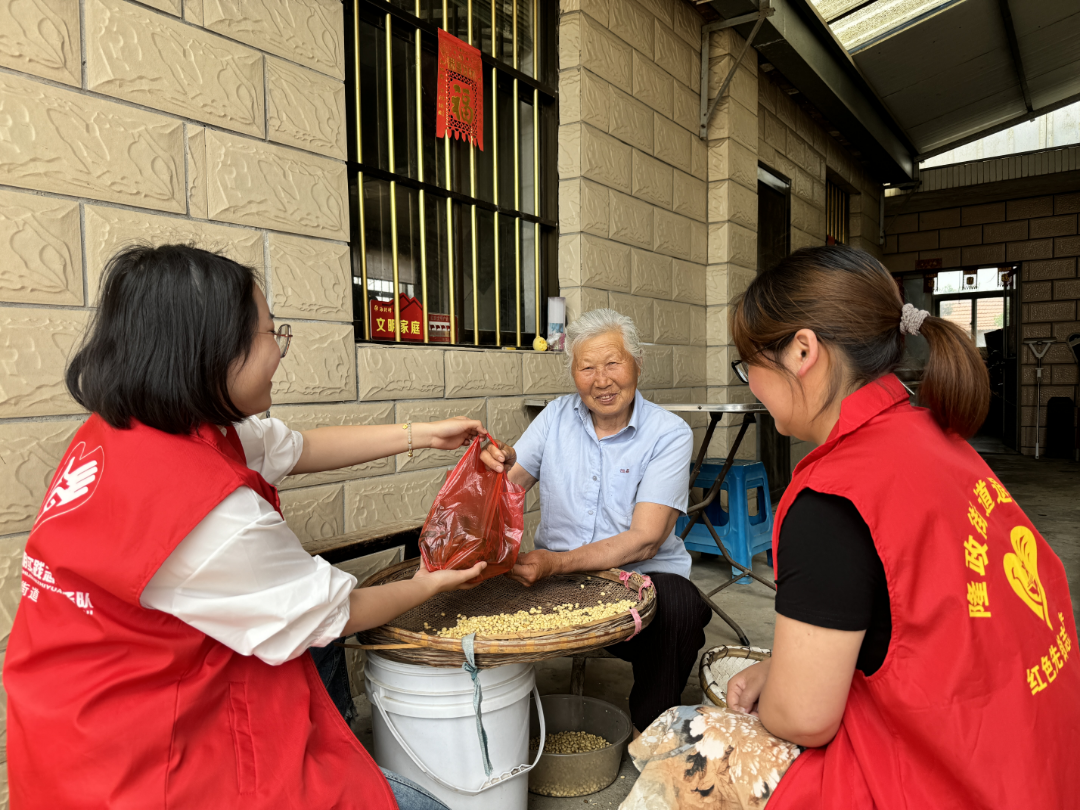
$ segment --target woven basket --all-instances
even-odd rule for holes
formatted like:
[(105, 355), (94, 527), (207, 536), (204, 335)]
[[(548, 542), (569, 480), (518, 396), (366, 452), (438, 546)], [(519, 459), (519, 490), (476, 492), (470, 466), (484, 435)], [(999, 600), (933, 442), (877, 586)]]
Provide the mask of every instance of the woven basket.
[[(444, 638), (434, 635), (438, 630), (456, 625), (458, 613), (468, 616), (494, 615), (539, 607), (548, 612), (555, 606), (567, 603), (594, 604), (635, 598), (644, 580), (640, 574), (632, 573), (626, 587), (619, 579), (619, 570), (577, 573), (549, 577), (528, 588), (505, 576), (495, 577), (472, 589), (442, 593), (384, 625), (359, 633), (363, 648), (375, 651), (381, 656), (403, 663), (440, 667), (460, 667), (465, 660), (460, 639)], [(494, 636), (476, 636), (474, 649), (478, 668), (491, 668), (512, 663), (528, 663), (599, 649), (625, 640), (634, 633), (635, 623), (630, 611), (615, 616), (563, 628)], [(371, 587), (410, 578), (419, 566), (419, 559), (414, 559), (387, 568), (368, 578), (360, 587)], [(649, 586), (643, 590), (637, 608), (643, 627), (652, 621), (656, 608), (655, 587)], [(425, 621), (431, 628), (425, 633)]]
[(699, 676), (700, 684), (706, 699), (717, 707), (726, 708), (726, 688), (728, 680), (734, 675), (756, 663), (771, 657), (771, 651), (763, 648), (735, 646), (720, 646), (706, 651), (702, 656), (699, 668)]

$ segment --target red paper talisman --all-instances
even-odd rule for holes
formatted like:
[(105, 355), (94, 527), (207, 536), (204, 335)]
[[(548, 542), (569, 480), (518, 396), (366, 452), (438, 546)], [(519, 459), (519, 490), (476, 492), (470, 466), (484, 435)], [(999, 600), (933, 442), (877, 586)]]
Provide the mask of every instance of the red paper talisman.
[(439, 62), (436, 131), (436, 137), (456, 137), (475, 144), (483, 151), (483, 78), (481, 54), (479, 50), (440, 29), (439, 34)]

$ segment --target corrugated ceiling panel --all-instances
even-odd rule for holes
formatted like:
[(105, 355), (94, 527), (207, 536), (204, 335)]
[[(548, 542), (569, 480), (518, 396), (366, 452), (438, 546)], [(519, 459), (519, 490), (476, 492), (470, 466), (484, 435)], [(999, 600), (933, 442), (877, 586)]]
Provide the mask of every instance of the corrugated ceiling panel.
[(1080, 92), (1080, 2), (1076, 0), (1039, 0), (1035, 2), (1019, 2), (1015, 0), (1010, 4), (1033, 105), (1037, 109), (1076, 95)]

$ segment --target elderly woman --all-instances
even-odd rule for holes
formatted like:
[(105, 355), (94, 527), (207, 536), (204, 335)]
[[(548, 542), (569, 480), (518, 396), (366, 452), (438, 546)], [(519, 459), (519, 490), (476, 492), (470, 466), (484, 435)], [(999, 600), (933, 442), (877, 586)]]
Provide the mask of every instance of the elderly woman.
[(608, 308), (587, 312), (567, 327), (567, 357), (577, 393), (562, 397), (547, 405), (514, 447), (489, 445), (481, 456), (489, 468), (501, 472), (508, 468), (510, 480), (528, 489), (539, 483), (543, 509), (533, 551), (520, 557), (510, 576), (528, 586), (553, 574), (621, 567), (649, 574), (656, 586), (659, 608), (653, 621), (639, 636), (608, 649), (633, 665), (634, 683), (629, 702), (635, 728), (644, 730), (662, 711), (677, 704), (702, 644), (711, 612), (688, 579), (692, 560), (673, 530), (677, 519), (687, 506), (689, 466), (693, 442), (692, 431), (682, 419), (645, 400), (636, 388), (642, 368), (642, 348), (632, 320)]

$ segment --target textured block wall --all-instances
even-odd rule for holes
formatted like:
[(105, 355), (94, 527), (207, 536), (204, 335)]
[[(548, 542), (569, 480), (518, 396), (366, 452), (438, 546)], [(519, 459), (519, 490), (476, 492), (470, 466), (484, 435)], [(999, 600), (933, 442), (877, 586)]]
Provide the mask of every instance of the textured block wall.
[[(944, 269), (1020, 264), (1020, 288), (1021, 339), (1050, 338), (1063, 342), (1070, 334), (1080, 333), (1080, 281), (1078, 277), (1080, 192), (1032, 197), (887, 217), (885, 262), (894, 273), (914, 271), (916, 260), (940, 258)], [(1036, 408), (1036, 360), (1028, 348), (1021, 349), (1021, 452), (1034, 454), (1036, 412), (1043, 427), (1047, 424), (1045, 406), (1051, 397), (1077, 398), (1078, 377), (1076, 364), (1065, 342), (1054, 344), (1045, 356), (1040, 400)]]
[[(696, 134), (699, 102), (701, 17), (686, 0), (562, 0), (559, 26), (560, 110), (559, 147), (559, 273), (561, 293), (567, 298), (568, 318), (594, 308), (611, 307), (633, 318), (648, 346), (640, 387), (648, 398), (663, 402), (706, 402), (706, 374), (707, 150)], [(704, 433), (705, 417), (693, 416), (688, 419), (700, 440)], [(719, 449), (725, 432), (712, 445)]]
[[(827, 174), (850, 193), (849, 244), (881, 257), (878, 241), (881, 184), (868, 175), (846, 149), (774, 82), (751, 49), (736, 72), (727, 95), (720, 104), (708, 130), (709, 192), (709, 263), (707, 271), (709, 402), (753, 401), (748, 387), (739, 384), (729, 365), (736, 355), (730, 339), (730, 306), (762, 268), (757, 267), (757, 168), (760, 163), (790, 180), (790, 249), (825, 244), (826, 232), (825, 195)], [(731, 30), (710, 35), (710, 87), (717, 90), (745, 42)], [(792, 439), (792, 466), (813, 448), (809, 443)]]

